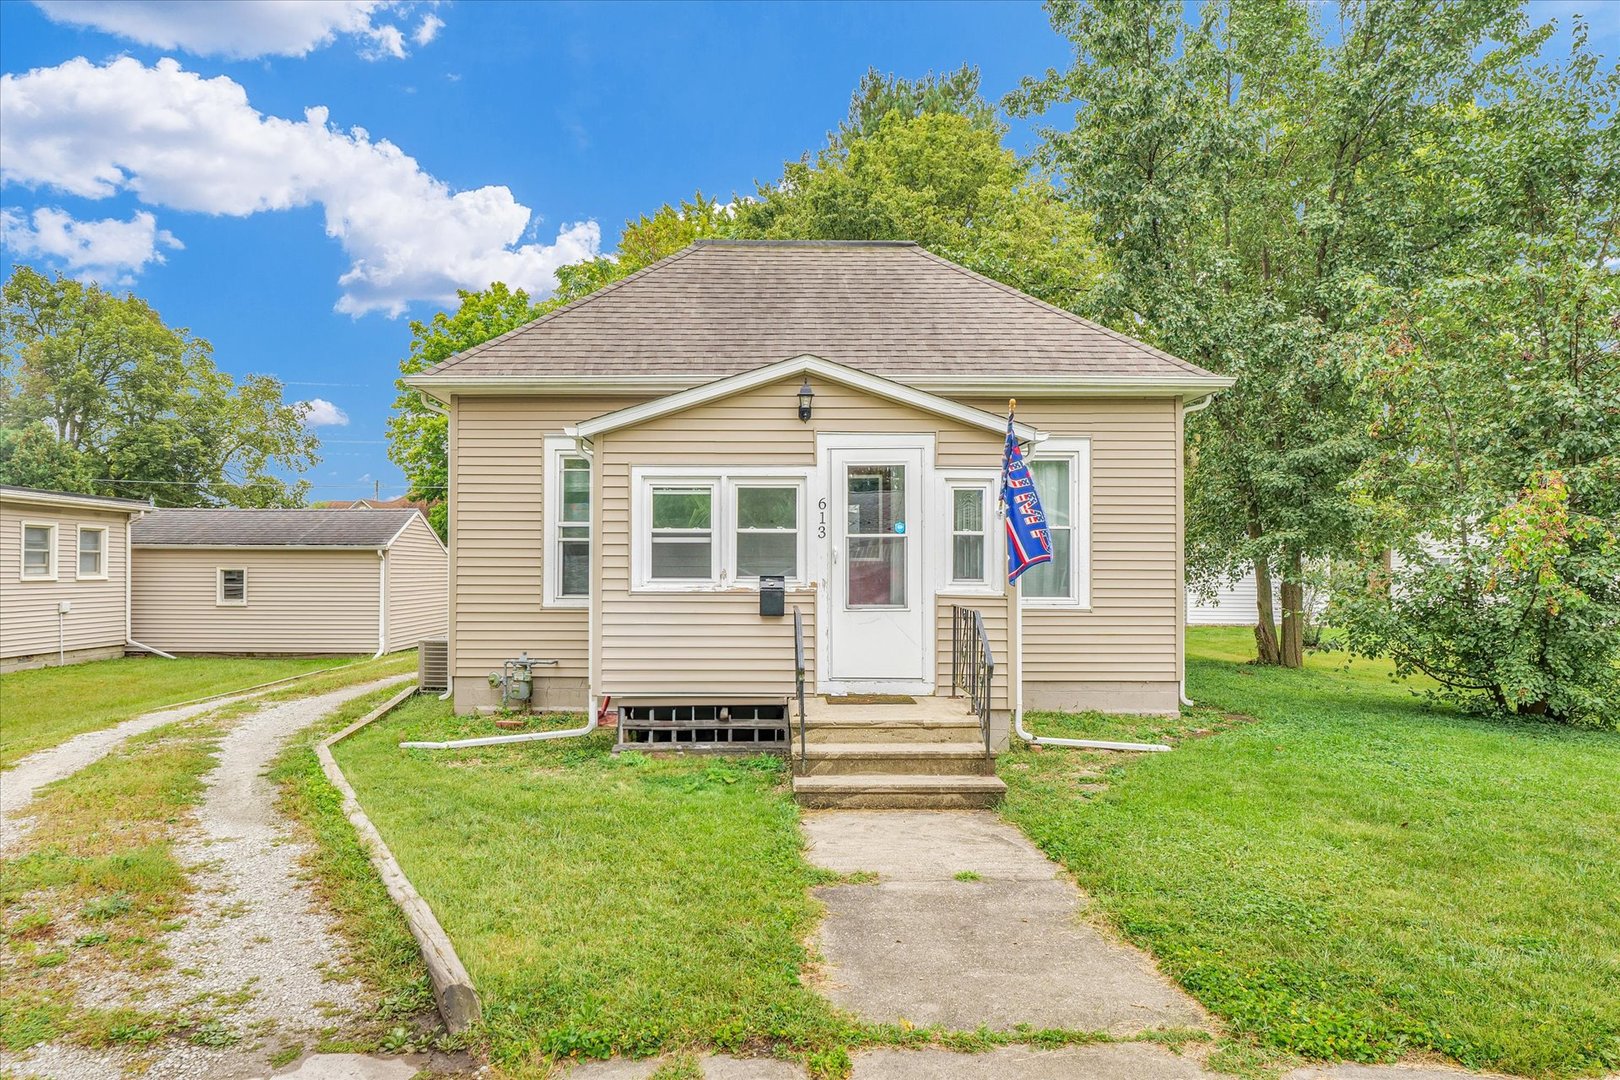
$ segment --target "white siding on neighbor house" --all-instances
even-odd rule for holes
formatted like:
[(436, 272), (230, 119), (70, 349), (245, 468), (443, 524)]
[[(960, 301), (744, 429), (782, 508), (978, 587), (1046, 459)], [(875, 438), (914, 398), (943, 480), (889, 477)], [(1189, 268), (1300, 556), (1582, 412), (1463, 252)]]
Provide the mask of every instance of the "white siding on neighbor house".
[(420, 515), (415, 517), (388, 549), (386, 559), (387, 648), (389, 652), (412, 648), (422, 639), (444, 637), (447, 628), (448, 580), (448, 555), (429, 523)]
[[(17, 661), (34, 655), (54, 663), (60, 643), (66, 653), (98, 651), (111, 655), (121, 653), (126, 641), (126, 537), (130, 515), (122, 512), (48, 506), (8, 498), (0, 504), (0, 660)], [(56, 525), (56, 580), (22, 580), (22, 526), (24, 522)], [(80, 525), (106, 529), (104, 557), (105, 580), (78, 576), (78, 529)], [(64, 601), (71, 603), (71, 612), (59, 617), (59, 604)]]
[[(1121, 711), (1175, 712), (1180, 675), (1180, 633), (1183, 601), (1181, 527), (1181, 444), (1179, 399), (1040, 399), (1020, 397), (1017, 418), (1055, 437), (1082, 436), (1091, 439), (1091, 606), (1087, 610), (1026, 606), (1023, 616), (1025, 704), (1030, 709), (1094, 708)], [(1006, 411), (1005, 398), (970, 402), (987, 411)]]
[[(1231, 625), (1254, 626), (1258, 620), (1257, 590), (1255, 577), (1252, 570), (1235, 582), (1223, 584), (1211, 599), (1204, 599), (1197, 590), (1189, 587), (1186, 591), (1187, 625)], [(1280, 611), (1280, 587), (1273, 586), (1273, 611)]]
[[(380, 556), (375, 549), (254, 550), (238, 548), (135, 548), (133, 554), (133, 636), (144, 644), (167, 652), (245, 654), (371, 654), (378, 648)], [(217, 601), (217, 568), (245, 568), (247, 604), (221, 606)]]
[(638, 398), (525, 397), (457, 397), (452, 410), (450, 452), (451, 487), (450, 542), (453, 582), (450, 635), (453, 670), (461, 709), (494, 700), (484, 677), (523, 651), (535, 658), (557, 660), (557, 666), (540, 669), (539, 703), (583, 707), (587, 674), (587, 609), (543, 607), (543, 487), (545, 435), (560, 435), (565, 427), (636, 402)]

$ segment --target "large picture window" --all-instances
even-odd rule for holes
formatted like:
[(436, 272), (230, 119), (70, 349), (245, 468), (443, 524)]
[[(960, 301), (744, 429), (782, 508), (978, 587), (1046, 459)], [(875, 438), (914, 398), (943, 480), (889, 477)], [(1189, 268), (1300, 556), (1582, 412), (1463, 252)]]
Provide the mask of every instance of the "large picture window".
[(544, 551), (542, 557), (544, 576), (544, 604), (549, 607), (585, 607), (589, 601), (592, 566), (593, 505), (591, 461), (578, 453), (573, 438), (548, 436), (545, 440), (544, 511)]
[(632, 471), (637, 500), (633, 512), (632, 582), (637, 589), (674, 591), (755, 586), (761, 576), (779, 576), (799, 585), (807, 578), (804, 521), (807, 471), (780, 471), (745, 467), (722, 470), (647, 467)]
[(1022, 596), (1033, 605), (1089, 607), (1089, 497), (1089, 439), (1054, 438), (1040, 444), (1027, 462), (1047, 519), (1053, 557), (1051, 561), (1028, 570), (1021, 579)]

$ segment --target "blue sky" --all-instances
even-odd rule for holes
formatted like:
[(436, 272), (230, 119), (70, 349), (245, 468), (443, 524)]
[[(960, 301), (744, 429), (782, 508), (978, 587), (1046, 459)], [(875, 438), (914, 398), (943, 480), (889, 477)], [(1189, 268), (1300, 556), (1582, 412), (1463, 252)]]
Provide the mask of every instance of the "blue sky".
[[(908, 76), (975, 63), (993, 99), (1029, 75), (1068, 59), (1037, 4), (681, 4), (337, 3), (297, 9), (249, 4), (12, 2), (0, 4), (0, 91), (6, 274), (15, 260), (129, 287), (153, 303), (167, 321), (211, 340), (221, 369), (278, 375), (294, 399), (320, 399), (321, 427), (324, 463), (310, 475), (317, 500), (401, 493), (403, 478), (387, 460), (383, 431), (411, 318), (427, 318), (456, 286), (479, 287), (495, 276), (542, 292), (554, 266), (615, 245), (622, 221), (697, 190), (723, 197), (777, 177), (783, 161), (818, 146), (844, 113), (852, 87), (869, 66)], [(1612, 57), (1620, 40), (1620, 3), (1538, 3), (1537, 20), (1591, 8), (1596, 45)], [(1032, 132), (1015, 126), (1013, 144), (1027, 148)]]

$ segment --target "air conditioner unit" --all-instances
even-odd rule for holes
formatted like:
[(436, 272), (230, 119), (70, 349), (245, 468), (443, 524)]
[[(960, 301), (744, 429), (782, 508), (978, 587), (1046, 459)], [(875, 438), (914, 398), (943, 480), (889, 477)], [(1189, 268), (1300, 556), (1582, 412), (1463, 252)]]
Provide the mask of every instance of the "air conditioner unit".
[(448, 657), (448, 642), (444, 637), (434, 639), (424, 639), (419, 642), (418, 653), (419, 664), (418, 689), (422, 692), (446, 692), (449, 688)]

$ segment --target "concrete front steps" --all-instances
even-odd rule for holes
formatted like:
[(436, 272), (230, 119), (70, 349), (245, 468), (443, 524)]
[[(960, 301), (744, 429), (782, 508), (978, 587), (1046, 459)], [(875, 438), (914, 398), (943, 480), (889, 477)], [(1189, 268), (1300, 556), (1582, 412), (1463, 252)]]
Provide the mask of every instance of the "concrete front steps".
[(965, 809), (995, 806), (1005, 792), (1005, 784), (994, 775), (994, 758), (986, 754), (979, 722), (961, 701), (947, 698), (922, 698), (915, 705), (833, 706), (819, 701), (808, 713), (802, 754), (796, 729), (793, 733), (794, 792), (798, 803), (808, 808), (881, 809)]

